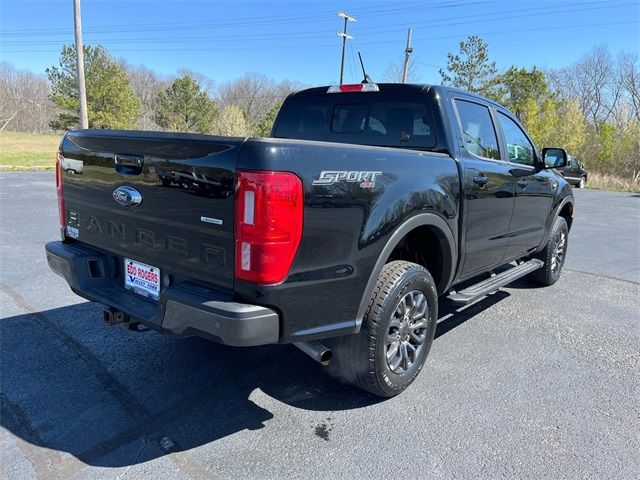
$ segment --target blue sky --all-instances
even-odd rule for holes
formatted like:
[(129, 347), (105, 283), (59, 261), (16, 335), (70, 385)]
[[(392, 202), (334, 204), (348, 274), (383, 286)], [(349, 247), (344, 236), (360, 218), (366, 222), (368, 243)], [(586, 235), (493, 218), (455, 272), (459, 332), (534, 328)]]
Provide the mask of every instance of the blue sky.
[[(459, 41), (475, 33), (489, 42), (490, 54), (502, 70), (513, 64), (527, 67), (554, 68), (572, 64), (595, 45), (607, 44), (612, 52), (638, 52), (640, 48), (640, 0), (567, 0), (507, 1), (503, 0), (343, 1), (191, 1), (135, 0), (128, 1), (82, 0), (82, 15), (85, 43), (105, 45), (114, 55), (132, 64), (142, 64), (162, 74), (171, 75), (178, 69), (185, 68), (204, 74), (221, 83), (251, 71), (263, 73), (277, 80), (292, 79), (309, 85), (336, 83), (339, 73), (340, 41), (335, 32), (343, 27), (335, 12), (342, 10), (357, 18), (357, 22), (348, 24), (354, 39), (348, 42), (345, 81), (359, 81), (361, 76), (357, 61), (357, 51), (362, 51), (369, 75), (375, 80), (381, 76), (390, 61), (401, 62), (408, 27), (413, 26), (413, 44), (418, 76), (423, 83), (439, 82), (438, 67), (446, 65), (446, 52), (457, 49)], [(0, 59), (23, 69), (39, 72), (56, 63), (62, 45), (73, 41), (73, 0), (0, 0)]]

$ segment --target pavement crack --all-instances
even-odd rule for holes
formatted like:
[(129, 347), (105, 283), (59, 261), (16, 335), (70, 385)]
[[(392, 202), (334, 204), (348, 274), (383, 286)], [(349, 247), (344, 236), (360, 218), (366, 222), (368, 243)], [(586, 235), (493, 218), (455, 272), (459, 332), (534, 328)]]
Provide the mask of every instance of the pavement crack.
[(142, 436), (150, 437), (154, 431), (160, 431), (166, 425), (177, 420), (182, 414), (193, 412), (201, 402), (207, 402), (211, 392), (218, 391), (221, 385), (238, 376), (238, 370), (243, 371), (251, 370), (252, 366), (260, 365), (269, 357), (274, 363), (280, 357), (287, 354), (283, 348), (280, 352), (262, 355), (252, 360), (239, 365), (237, 369), (230, 370), (215, 382), (207, 385), (192, 395), (182, 399), (165, 409), (151, 415), (147, 418), (141, 420), (110, 438), (76, 455), (86, 463), (91, 463), (126, 444)]
[(640, 285), (640, 282), (632, 280), (624, 279), (617, 277), (601, 274), (585, 271), (568, 268), (564, 267), (564, 271), (568, 271), (570, 272), (584, 274), (600, 278), (604, 278), (623, 282), (628, 283), (635, 285)]

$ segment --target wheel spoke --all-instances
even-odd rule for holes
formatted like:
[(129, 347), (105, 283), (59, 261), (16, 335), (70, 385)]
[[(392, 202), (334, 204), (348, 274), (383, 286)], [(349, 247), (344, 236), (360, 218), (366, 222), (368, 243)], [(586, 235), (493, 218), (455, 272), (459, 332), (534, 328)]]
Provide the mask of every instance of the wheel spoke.
[(396, 372), (400, 366), (403, 359), (400, 351), (398, 351), (396, 355), (392, 356), (391, 359), (388, 359), (388, 365), (391, 370), (391, 371)]
[(407, 347), (408, 343), (403, 343), (400, 345), (401, 359), (401, 365), (404, 370), (407, 370), (409, 367), (409, 356)]
[(415, 361), (417, 357), (417, 347), (409, 343), (406, 343), (407, 361), (407, 368), (412, 365)]
[(429, 321), (428, 319), (423, 317), (417, 321), (413, 322), (411, 325), (411, 329), (414, 330), (425, 328), (429, 325)]
[(413, 330), (410, 335), (410, 338), (414, 340), (414, 342), (420, 345), (424, 342), (425, 337), (425, 333), (419, 334), (414, 330)]
[(403, 318), (406, 314), (407, 305), (406, 304), (406, 297), (403, 297), (400, 302), (396, 311), (400, 317), (401, 318)]
[(390, 346), (387, 352), (387, 359), (389, 360), (398, 355), (398, 351), (400, 346), (400, 342), (395, 342), (390, 345)]
[(397, 331), (393, 332), (390, 332), (387, 337), (387, 345), (394, 344), (392, 343), (397, 343), (399, 340), (399, 335)]
[(419, 308), (411, 318), (414, 322), (421, 319), (425, 316), (427, 309), (428, 306), (425, 300), (420, 306)]
[(419, 292), (410, 292), (407, 297), (410, 301), (411, 304), (408, 313), (408, 318), (412, 318), (415, 313), (417, 308), (418, 308), (419, 296)]

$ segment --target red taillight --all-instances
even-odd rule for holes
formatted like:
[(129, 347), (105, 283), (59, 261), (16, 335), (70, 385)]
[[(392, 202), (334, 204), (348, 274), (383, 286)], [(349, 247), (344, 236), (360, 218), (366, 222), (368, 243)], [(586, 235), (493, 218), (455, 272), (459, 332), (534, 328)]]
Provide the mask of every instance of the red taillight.
[(62, 165), (61, 165), (63, 158), (61, 152), (58, 151), (56, 155), (56, 185), (58, 205), (60, 226), (64, 229), (66, 225), (66, 216), (64, 200), (63, 196), (62, 173)]
[(239, 171), (236, 188), (235, 229), (235, 275), (237, 279), (253, 283), (266, 284), (275, 284), (283, 282), (287, 276), (301, 239), (303, 218), (303, 192), (301, 180), (294, 174), (286, 172), (248, 171)]

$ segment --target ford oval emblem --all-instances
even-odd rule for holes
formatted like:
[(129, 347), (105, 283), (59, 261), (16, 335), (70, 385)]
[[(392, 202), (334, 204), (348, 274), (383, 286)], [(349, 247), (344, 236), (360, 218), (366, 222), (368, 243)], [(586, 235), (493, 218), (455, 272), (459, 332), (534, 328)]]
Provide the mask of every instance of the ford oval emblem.
[(139, 205), (142, 201), (142, 195), (137, 190), (132, 187), (124, 186), (116, 188), (113, 192), (113, 197), (115, 201), (121, 205), (126, 206), (135, 206)]

